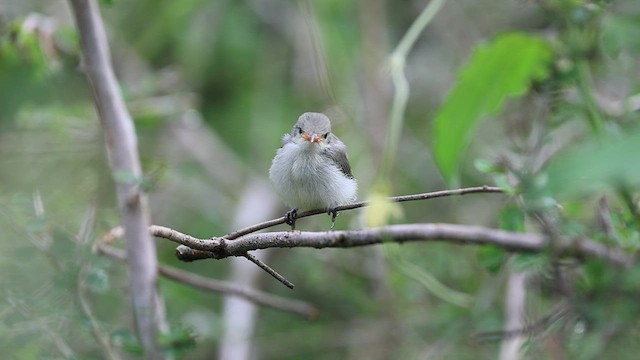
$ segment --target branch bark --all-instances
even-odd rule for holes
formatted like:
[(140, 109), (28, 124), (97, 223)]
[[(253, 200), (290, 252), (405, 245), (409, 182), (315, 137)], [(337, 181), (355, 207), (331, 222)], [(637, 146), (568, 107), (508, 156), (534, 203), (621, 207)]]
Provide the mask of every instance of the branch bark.
[(315, 232), (275, 232), (251, 234), (232, 241), (223, 237), (205, 240), (194, 238), (171, 229), (155, 226), (150, 229), (154, 236), (162, 237), (180, 244), (176, 251), (177, 258), (184, 261), (190, 261), (208, 258), (220, 259), (232, 256), (242, 256), (249, 251), (270, 248), (310, 247), (319, 249), (324, 248), (344, 248), (364, 246), (393, 242), (399, 243), (419, 241), (442, 241), (454, 244), (467, 245), (493, 245), (510, 251), (531, 253), (547, 251), (555, 251), (561, 256), (590, 257), (600, 258), (618, 266), (630, 266), (635, 261), (632, 257), (620, 250), (607, 247), (601, 244), (585, 238), (565, 239), (557, 244), (552, 244), (544, 235), (531, 233), (518, 233), (475, 226), (451, 224), (405, 224), (358, 230)]
[[(567, 238), (552, 242), (547, 235), (530, 233), (517, 233), (481, 227), (450, 224), (415, 224), (395, 225), (359, 230), (319, 232), (273, 232), (258, 234), (250, 234), (285, 222), (285, 218), (281, 217), (244, 228), (220, 237), (215, 237), (208, 239), (199, 239), (172, 229), (155, 225), (149, 228), (152, 235), (170, 240), (182, 245), (176, 249), (176, 256), (183, 261), (192, 261), (210, 258), (220, 259), (232, 256), (248, 256), (249, 251), (278, 247), (311, 247), (315, 248), (368, 246), (385, 242), (432, 241), (443, 241), (461, 244), (491, 245), (517, 252), (540, 252), (552, 250), (560, 256), (591, 257), (600, 258), (618, 266), (631, 266), (635, 259), (620, 249), (611, 248), (587, 238)], [(481, 186), (475, 187), (393, 197), (389, 200), (396, 202), (423, 200), (439, 197), (477, 193), (503, 193), (502, 189), (496, 187)], [(368, 202), (358, 202), (335, 208), (336, 212), (367, 206)], [(324, 213), (327, 210), (313, 210), (299, 213), (298, 218)], [(269, 273), (281, 282), (281, 276), (270, 269)]]
[(149, 220), (146, 196), (141, 192), (139, 185), (142, 175), (137, 146), (137, 140), (133, 123), (120, 92), (111, 64), (111, 59), (105, 29), (96, 0), (70, 0), (80, 39), (83, 62), (83, 69), (89, 81), (105, 138), (106, 148), (110, 166), (115, 181), (119, 208), (127, 245), (127, 260), (129, 272), (129, 286), (133, 304), (137, 333), (144, 348), (146, 357), (156, 359), (162, 357), (155, 340), (157, 331), (163, 322), (158, 312), (156, 286), (157, 262), (155, 245), (149, 234)]

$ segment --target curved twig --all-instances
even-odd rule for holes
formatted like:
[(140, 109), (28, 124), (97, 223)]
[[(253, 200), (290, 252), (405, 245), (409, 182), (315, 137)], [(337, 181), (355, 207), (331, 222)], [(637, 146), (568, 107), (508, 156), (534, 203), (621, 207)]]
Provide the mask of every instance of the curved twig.
[[(493, 187), (484, 185), (481, 186), (440, 191), (416, 194), (398, 196), (389, 198), (392, 202), (403, 202), (429, 199), (442, 197), (462, 195), (476, 193), (504, 193), (504, 190), (498, 187)], [(285, 216), (253, 225), (227, 234), (222, 238), (233, 240), (245, 235), (261, 230), (285, 223)], [(334, 210), (339, 212), (368, 206), (370, 202), (364, 201), (357, 202), (337, 207)], [(328, 213), (324, 208), (314, 210), (299, 212), (296, 217), (298, 219), (310, 216)]]

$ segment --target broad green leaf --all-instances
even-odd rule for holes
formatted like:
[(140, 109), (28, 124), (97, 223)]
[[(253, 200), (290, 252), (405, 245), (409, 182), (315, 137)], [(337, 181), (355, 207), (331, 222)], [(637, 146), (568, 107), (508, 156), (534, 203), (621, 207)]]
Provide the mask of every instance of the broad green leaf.
[(475, 128), (483, 117), (497, 112), (501, 109), (506, 98), (510, 96), (518, 96), (525, 93), (532, 81), (547, 78), (553, 54), (550, 45), (540, 37), (519, 33), (508, 33), (498, 37), (491, 43), (477, 48), (471, 59), (460, 72), (458, 81), (445, 100), (435, 119), (434, 140), (434, 156), (443, 175), (449, 183), (455, 182), (460, 159), (472, 136)]
[(623, 135), (618, 135), (603, 139), (594, 137), (589, 143), (557, 157), (547, 166), (545, 180), (540, 182), (542, 192), (552, 196), (563, 196), (582, 195), (588, 192), (605, 187), (615, 187), (622, 184), (635, 185), (640, 184), (640, 166), (638, 166), (638, 154), (640, 154), (640, 127)]

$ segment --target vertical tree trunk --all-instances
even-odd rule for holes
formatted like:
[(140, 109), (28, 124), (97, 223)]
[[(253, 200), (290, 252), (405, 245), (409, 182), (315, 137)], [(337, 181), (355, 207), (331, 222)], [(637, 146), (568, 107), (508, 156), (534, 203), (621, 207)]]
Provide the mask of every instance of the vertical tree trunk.
[(161, 355), (156, 343), (156, 332), (161, 323), (158, 298), (156, 291), (157, 262), (155, 245), (149, 233), (149, 221), (147, 200), (139, 185), (142, 177), (134, 125), (122, 98), (112, 67), (107, 38), (100, 12), (96, 0), (70, 0), (79, 34), (82, 53), (82, 65), (92, 90), (96, 107), (104, 134), (108, 158), (112, 173), (117, 186), (117, 195), (122, 224), (125, 233), (129, 274), (129, 288), (132, 300), (138, 337), (142, 343), (147, 358), (159, 359)]

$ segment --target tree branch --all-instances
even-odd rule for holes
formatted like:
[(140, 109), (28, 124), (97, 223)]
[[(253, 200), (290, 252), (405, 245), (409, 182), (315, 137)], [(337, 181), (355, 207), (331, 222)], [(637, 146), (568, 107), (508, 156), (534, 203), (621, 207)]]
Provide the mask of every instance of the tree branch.
[[(587, 238), (575, 238), (551, 243), (546, 235), (529, 233), (517, 233), (480, 227), (450, 224), (415, 224), (395, 225), (361, 230), (316, 232), (273, 232), (257, 234), (250, 233), (283, 223), (285, 219), (281, 217), (238, 230), (221, 237), (213, 237), (209, 239), (200, 239), (160, 226), (155, 225), (150, 228), (151, 235), (168, 239), (182, 245), (176, 248), (176, 256), (183, 261), (192, 261), (209, 258), (220, 259), (232, 256), (246, 256), (249, 251), (277, 247), (311, 247), (315, 248), (368, 246), (385, 242), (432, 241), (442, 241), (461, 244), (491, 245), (517, 252), (542, 252), (551, 249), (561, 256), (588, 257), (600, 258), (619, 266), (630, 266), (635, 262), (633, 257), (618, 249), (613, 249)], [(481, 192), (502, 193), (502, 189), (496, 187), (480, 186), (476, 187), (394, 197), (390, 198), (393, 202), (401, 202)], [(349, 210), (369, 205), (367, 201), (336, 207), (337, 211)], [(300, 213), (298, 217), (304, 217), (324, 213), (326, 210), (313, 210)], [(283, 283), (279, 274), (267, 271)]]
[(294, 289), (294, 284), (292, 283), (283, 276), (267, 265), (259, 259), (251, 254), (245, 253), (243, 256), (250, 261), (271, 275), (290, 289)]
[[(163, 265), (159, 265), (158, 270), (160, 275), (180, 283), (204, 290), (222, 293), (239, 297), (256, 304), (302, 315), (309, 319), (317, 318), (318, 310), (309, 304), (301, 301), (291, 300), (232, 283), (208, 278), (169, 266)], [(121, 261), (125, 261), (126, 255), (123, 250), (110, 246), (101, 242), (97, 244), (96, 250), (100, 253), (110, 257)]]
[[(241, 256), (249, 251), (276, 247), (281, 248), (306, 247), (317, 248), (344, 248), (364, 246), (393, 242), (399, 243), (419, 241), (440, 241), (464, 245), (491, 245), (515, 252), (542, 252), (548, 250), (556, 251), (560, 256), (591, 257), (600, 258), (619, 266), (628, 266), (634, 263), (634, 258), (618, 249), (612, 249), (586, 238), (579, 238), (562, 241), (552, 245), (544, 235), (529, 233), (518, 233), (475, 226), (451, 224), (406, 224), (359, 230), (314, 232), (272, 232), (247, 235), (232, 242), (223, 237), (208, 240), (196, 239), (186, 236), (174, 236), (168, 239), (181, 244), (176, 250), (177, 257), (185, 262), (207, 258), (221, 259), (231, 256)], [(168, 232), (164, 231), (153, 233), (157, 236)]]
[(137, 331), (138, 336), (145, 350), (145, 357), (159, 359), (162, 355), (156, 344), (156, 333), (164, 321), (156, 305), (157, 296), (156, 287), (157, 262), (155, 245), (148, 232), (150, 226), (146, 196), (138, 189), (142, 174), (137, 147), (137, 139), (131, 117), (127, 110), (111, 65), (111, 58), (104, 26), (96, 0), (70, 0), (80, 39), (83, 63), (82, 67), (85, 72), (92, 90), (96, 108), (104, 134), (107, 153), (112, 174), (115, 180), (119, 209), (127, 243), (127, 260), (129, 272), (129, 281)]
[[(505, 192), (501, 188), (484, 185), (482, 186), (456, 189), (452, 190), (445, 190), (433, 192), (407, 195), (398, 196), (389, 198), (391, 202), (402, 202), (422, 200), (443, 197), (479, 193), (501, 193)], [(229, 240), (232, 240), (251, 233), (285, 223), (285, 217), (283, 217), (263, 222), (232, 232), (223, 237)], [(335, 208), (336, 211), (345, 211), (368, 206), (370, 202), (364, 201), (340, 206)], [(317, 209), (303, 212), (298, 212), (297, 219), (320, 214), (325, 214), (327, 211), (323, 209)], [(156, 236), (165, 237), (160, 235)]]

